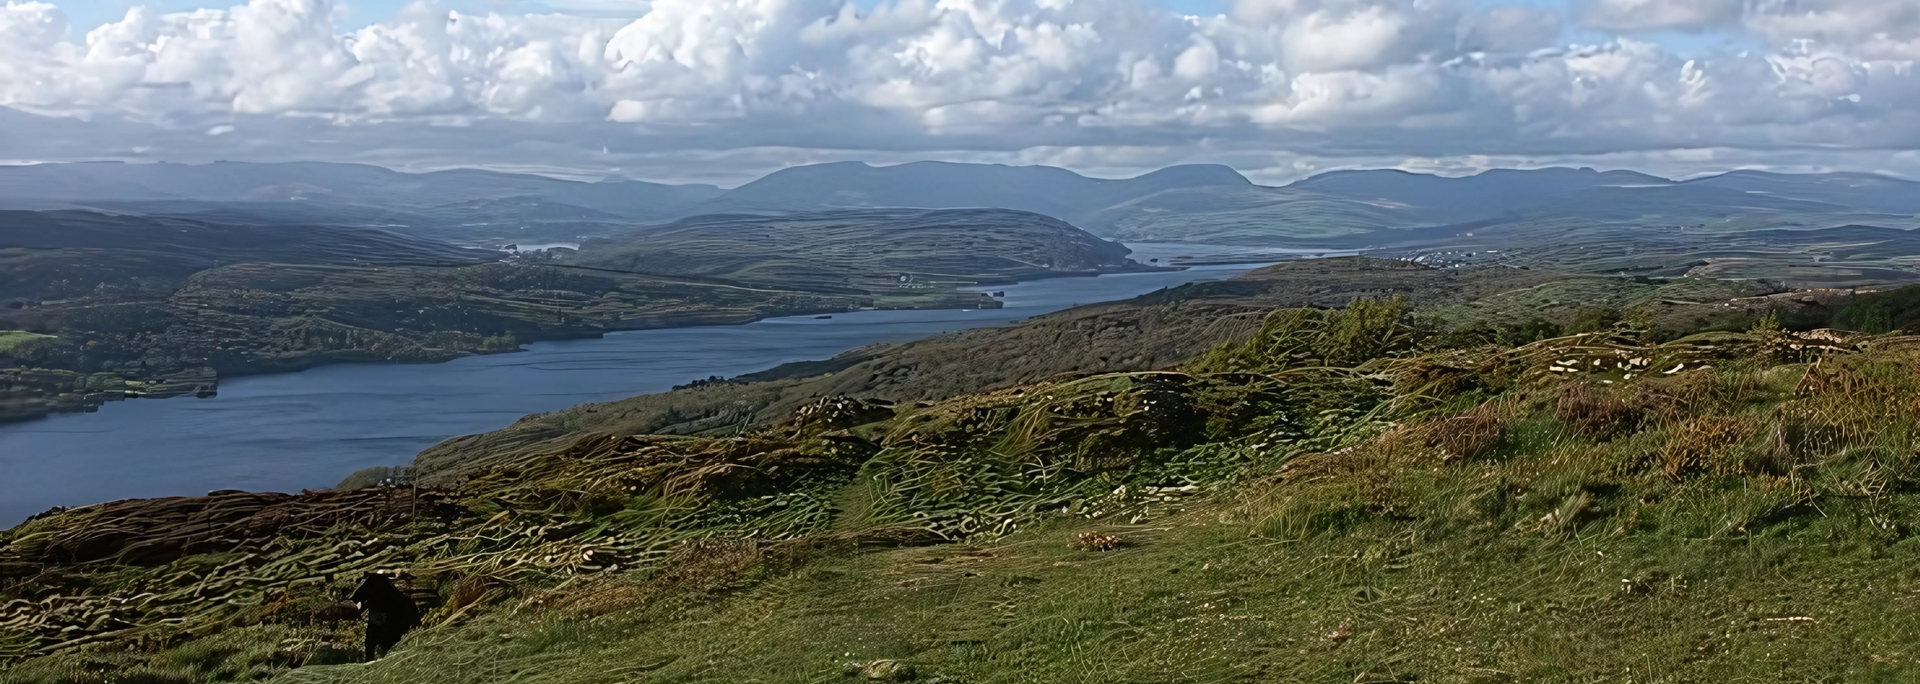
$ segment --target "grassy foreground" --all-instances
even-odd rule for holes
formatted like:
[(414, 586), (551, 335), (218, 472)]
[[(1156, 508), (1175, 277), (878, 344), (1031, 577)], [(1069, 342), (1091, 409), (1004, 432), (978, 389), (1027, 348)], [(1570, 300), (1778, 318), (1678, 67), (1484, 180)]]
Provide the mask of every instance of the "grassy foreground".
[[(450, 577), (426, 628), (381, 662), (334, 664), (351, 631), (268, 611), (179, 608), (181, 624), (224, 624), (142, 646), (52, 648), (0, 674), (0, 682), (200, 682), (270, 677), (301, 682), (821, 682), (851, 679), (963, 682), (1920, 682), (1920, 443), (1920, 337), (1781, 330), (1768, 318), (1747, 332), (1700, 333), (1661, 343), (1628, 327), (1507, 346), (1459, 346), (1398, 302), (1361, 302), (1343, 311), (1275, 311), (1258, 332), (1174, 371), (1090, 375), (897, 408), (828, 399), (773, 430), (737, 438), (600, 438), (480, 475), (445, 495), (468, 510), (443, 514), (453, 542), (423, 533), (377, 561)], [(12, 549), (84, 549), (57, 515), (12, 532)], [(163, 567), (199, 562), (196, 579), (223, 572), (189, 554)]]
[[(463, 628), (423, 634), (401, 655), (373, 665), (298, 670), (292, 682), (819, 682), (839, 679), (846, 664), (896, 659), (932, 682), (1552, 682), (1617, 681), (1894, 682), (1920, 679), (1920, 541), (1914, 540), (1913, 422), (1920, 391), (1911, 341), (1883, 339), (1878, 350), (1806, 364), (1754, 358), (1672, 376), (1539, 382), (1451, 402), (1341, 450), (1311, 454), (1234, 444), (1251, 466), (1212, 495), (1143, 497), (1117, 512), (1088, 519), (1057, 518), (993, 541), (825, 557), (799, 567), (750, 568), (738, 555), (779, 545), (740, 546), (703, 558), (717, 576), (696, 588), (630, 580), (583, 585)], [(1087, 532), (1118, 539), (1113, 550), (1075, 548)]]

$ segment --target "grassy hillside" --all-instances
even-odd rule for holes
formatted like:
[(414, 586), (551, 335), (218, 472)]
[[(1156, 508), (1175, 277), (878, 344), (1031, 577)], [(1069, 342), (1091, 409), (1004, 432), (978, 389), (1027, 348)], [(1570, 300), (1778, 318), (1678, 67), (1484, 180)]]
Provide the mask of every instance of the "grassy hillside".
[(16, 346), (32, 340), (50, 339), (52, 336), (13, 330), (0, 330), (0, 354), (10, 353)]
[[(66, 379), (17, 383), (9, 389), (31, 391), (34, 410), (0, 412), (10, 418), (29, 418), (124, 396), (121, 385), (162, 379), (183, 372), (205, 377), (291, 370), (342, 361), (441, 361), (471, 354), (514, 351), (524, 342), (598, 335), (608, 331), (694, 325), (737, 324), (773, 316), (845, 311), (877, 304), (870, 297), (766, 288), (549, 266), (498, 263), (451, 267), (246, 263), (209, 269), (189, 275), (183, 284), (138, 297), (111, 291), (0, 312), (0, 321), (29, 330), (57, 333), (8, 345), (3, 354), (37, 373), (65, 373)], [(85, 379), (93, 374), (111, 378), (107, 384)], [(942, 305), (930, 296), (912, 305)], [(1, 376), (30, 371), (0, 371)]]
[[(1295, 262), (1259, 269), (1229, 281), (1189, 284), (1121, 302), (1086, 306), (1039, 317), (1014, 327), (954, 332), (900, 346), (857, 350), (822, 364), (799, 364), (745, 376), (726, 383), (531, 416), (498, 432), (457, 438), (429, 449), (415, 460), (421, 477), (429, 482), (457, 476), (475, 464), (516, 461), (544, 443), (595, 433), (725, 434), (742, 426), (766, 427), (818, 398), (843, 395), (899, 403), (924, 401), (1042, 381), (1063, 374), (1153, 370), (1170, 366), (1200, 355), (1214, 345), (1252, 333), (1265, 310), (1282, 307), (1340, 307), (1357, 299), (1400, 295), (1423, 306), (1461, 305), (1480, 297), (1557, 281), (1610, 283), (1616, 280), (1519, 269), (1442, 270), (1394, 261), (1347, 258)], [(1628, 283), (1621, 291), (1651, 287)]]
[[(1689, 334), (1650, 327), (1637, 310), (1599, 332), (1487, 344), (1400, 298), (1359, 298), (1343, 309), (1279, 308), (1203, 355), (1155, 370), (1078, 373), (907, 404), (843, 395), (818, 397), (763, 429), (684, 436), (587, 431), (440, 483), (279, 496), (223, 492), (204, 497), (121, 502), (55, 513), (0, 534), (0, 653), (21, 659), (0, 673), (3, 682), (194, 682), (274, 678), (302, 682), (815, 682), (857, 678), (959, 682), (1144, 681), (1906, 681), (1920, 674), (1914, 437), (1920, 399), (1920, 341), (1908, 336), (1785, 330), (1764, 314), (1745, 330)], [(345, 664), (356, 627), (330, 603), (366, 568), (405, 570), (431, 625), (377, 664)]]
[[(1881, 398), (1920, 399), (1911, 339), (1877, 339), (1869, 347), (1766, 332), (1649, 346), (1603, 337), (1554, 340), (1514, 351), (1366, 362), (1382, 386), (1348, 389), (1341, 426), (1303, 424), (1297, 434), (1248, 421), (1198, 445), (1176, 444), (1082, 482), (992, 494), (1007, 483), (972, 477), (927, 500), (1004, 516), (957, 546), (831, 555), (793, 570), (776, 544), (753, 544), (760, 568), (716, 548), (699, 559), (736, 572), (699, 592), (658, 579), (555, 591), (550, 604), (418, 639), (411, 656), (373, 665), (300, 671), (291, 681), (489, 681), (502, 671), (533, 681), (714, 681), (826, 681), (850, 663), (897, 660), (931, 681), (1426, 681), (1761, 680), (1901, 681), (1920, 673), (1912, 647), (1920, 636), (1912, 520), (1910, 417), (1893, 417)], [(1064, 400), (1072, 386), (1041, 387), (1009, 417), (984, 442), (1018, 438), (1028, 412)], [(1282, 375), (1281, 395), (1340, 391), (1341, 380), (1304, 368)], [(1719, 361), (1720, 368), (1641, 375), (1615, 367), (1648, 356), (1652, 367)], [(1262, 371), (1285, 365), (1259, 346), (1225, 353)], [(1564, 356), (1608, 359), (1602, 372), (1553, 373)], [(1480, 386), (1437, 402), (1418, 399), (1436, 384)], [(1097, 379), (1123, 405), (1138, 377)], [(1030, 468), (1065, 462), (1029, 452), (1007, 464)], [(930, 479), (958, 464), (958, 455), (921, 464)], [(1099, 453), (1068, 438), (1059, 446), (1086, 459)], [(1078, 516), (1034, 515), (1059, 503)], [(1275, 325), (1263, 341), (1299, 334)], [(1025, 492), (1041, 505), (1006, 505)], [(870, 464), (869, 476), (900, 485)]]
[(164, 295), (195, 272), (235, 263), (262, 262), (372, 266), (397, 265), (456, 265), (482, 263), (499, 259), (496, 254), (373, 229), (291, 224), (268, 226), (123, 216), (77, 211), (0, 211), (0, 304), (12, 310), (50, 300), (118, 293), (128, 296)]
[(621, 237), (588, 241), (564, 262), (588, 267), (672, 277), (697, 277), (749, 284), (818, 290), (908, 294), (930, 288), (948, 288), (956, 284), (1003, 283), (1052, 275), (1106, 272), (1140, 267), (1126, 259), (1127, 247), (1101, 240), (1064, 222), (1036, 214), (1003, 210), (859, 209), (777, 216), (714, 215), (691, 218)]

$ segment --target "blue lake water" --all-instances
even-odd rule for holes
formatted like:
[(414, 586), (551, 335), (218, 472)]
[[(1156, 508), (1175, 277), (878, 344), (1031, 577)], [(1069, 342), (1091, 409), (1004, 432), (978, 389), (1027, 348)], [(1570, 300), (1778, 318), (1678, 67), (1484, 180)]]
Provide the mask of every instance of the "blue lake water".
[[(1078, 305), (1132, 297), (1183, 283), (1233, 277), (1251, 265), (1198, 267), (1184, 271), (1053, 279), (987, 289), (1005, 292), (1005, 308), (984, 310), (870, 311), (815, 317), (768, 319), (753, 324), (624, 332), (597, 339), (534, 343), (519, 353), (471, 357), (440, 364), (356, 364), (327, 366), (296, 373), (235, 378), (223, 381), (217, 398), (117, 401), (92, 414), (74, 414), (0, 426), (0, 529), (55, 505), (82, 505), (124, 498), (203, 494), (214, 489), (285, 491), (330, 487), (357, 469), (410, 462), (414, 454), (448, 437), (500, 429), (527, 414), (656, 392), (710, 375), (733, 376), (796, 361), (824, 359), (852, 348), (880, 342), (905, 342), (946, 331), (994, 326)], [(1185, 254), (1180, 247), (1156, 245), (1136, 257)]]

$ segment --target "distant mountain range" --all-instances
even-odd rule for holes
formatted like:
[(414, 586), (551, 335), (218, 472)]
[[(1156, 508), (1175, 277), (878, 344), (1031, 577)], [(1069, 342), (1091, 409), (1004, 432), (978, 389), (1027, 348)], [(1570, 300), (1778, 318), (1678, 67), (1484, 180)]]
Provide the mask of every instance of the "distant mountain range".
[(1018, 167), (927, 162), (881, 167), (852, 162), (788, 168), (729, 191), (706, 185), (667, 185), (627, 180), (585, 182), (474, 170), (458, 170), (411, 174), (368, 165), (317, 163), (256, 164), (222, 162), (204, 165), (89, 163), (0, 167), (0, 209), (89, 209), (247, 223), (311, 222), (380, 227), (443, 238), (478, 240), (559, 240), (620, 232), (618, 227), (714, 214), (774, 214), (856, 208), (995, 208), (1034, 212), (1079, 225), (1111, 206), (1164, 191), (1187, 188), (1254, 187), (1247, 179), (1225, 166), (1180, 166), (1125, 180), (1092, 179), (1057, 167)]
[(1065, 221), (1099, 236), (1123, 241), (1344, 248), (1440, 248), (1449, 239), (1472, 233), (1541, 234), (1540, 226), (1600, 225), (1658, 230), (1679, 226), (1705, 233), (1820, 229), (1859, 225), (1908, 230), (1920, 224), (1920, 183), (1869, 174), (1788, 175), (1745, 170), (1681, 182), (1636, 172), (1583, 169), (1492, 170), (1466, 177), (1445, 177), (1392, 170), (1334, 171), (1278, 187), (1256, 185), (1229, 167), (1211, 165), (1176, 166), (1128, 179), (1093, 179), (1061, 168), (924, 162), (878, 167), (859, 162), (792, 167), (727, 191), (710, 185), (667, 185), (628, 180), (577, 182), (532, 175), (465, 170), (413, 174), (364, 165), (320, 163), (222, 163), (200, 165), (93, 163), (0, 167), (0, 209), (81, 208), (242, 224), (317, 224), (371, 227), (473, 245), (615, 237), (694, 216), (787, 214), (882, 208), (997, 208), (1037, 213)]

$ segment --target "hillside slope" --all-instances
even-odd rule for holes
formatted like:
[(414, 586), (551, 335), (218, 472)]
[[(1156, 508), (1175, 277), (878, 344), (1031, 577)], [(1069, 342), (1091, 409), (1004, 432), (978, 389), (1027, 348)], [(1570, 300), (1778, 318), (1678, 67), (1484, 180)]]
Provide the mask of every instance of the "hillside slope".
[(876, 167), (864, 163), (852, 162), (801, 166), (778, 171), (701, 203), (698, 212), (803, 212), (843, 208), (882, 207), (947, 208), (1000, 208), (1039, 213), (1079, 225), (1092, 212), (1134, 198), (1176, 188), (1222, 186), (1251, 186), (1245, 178), (1229, 167), (1214, 165), (1174, 166), (1128, 179), (1096, 179), (1055, 167), (920, 162)]
[(1442, 306), (1567, 278), (1567, 274), (1509, 269), (1470, 271), (1436, 269), (1403, 262), (1350, 258), (1290, 262), (1256, 270), (1228, 281), (1190, 284), (1126, 301), (1083, 306), (1031, 319), (1015, 326), (953, 332), (902, 345), (857, 349), (825, 362), (791, 364), (724, 383), (529, 416), (498, 432), (455, 438), (421, 453), (413, 463), (426, 483), (456, 480), (472, 468), (521, 461), (544, 448), (592, 434), (692, 433), (770, 425), (820, 397), (843, 396), (898, 403), (934, 400), (1040, 381), (1060, 375), (1152, 370), (1192, 359), (1214, 345), (1252, 333), (1262, 312), (1277, 307), (1339, 307), (1361, 298), (1399, 295), (1425, 306)]
[[(187, 681), (391, 682), (826, 681), (1066, 682), (1073, 681), (1580, 682), (1632, 677), (1666, 681), (1903, 681), (1920, 673), (1915, 468), (1911, 445), (1920, 393), (1920, 342), (1911, 336), (1785, 330), (1766, 317), (1736, 331), (1663, 333), (1639, 323), (1509, 344), (1459, 336), (1400, 300), (1360, 299), (1344, 309), (1282, 308), (1262, 313), (1258, 327), (1189, 361), (1152, 371), (1083, 373), (911, 404), (822, 396), (762, 430), (704, 436), (593, 433), (444, 484), (266, 496), (224, 491), (203, 497), (120, 502), (48, 514), (0, 536), (1, 652), (26, 658), (0, 673), (4, 682)], [(352, 665), (337, 598), (359, 570), (394, 570), (428, 607), (428, 626), (377, 663)]]
[(1004, 210), (863, 209), (795, 214), (775, 217), (736, 215), (699, 216), (613, 238), (589, 241), (563, 262), (587, 267), (663, 276), (708, 278), (750, 284), (825, 290), (891, 291), (935, 285), (1002, 283), (1055, 275), (1086, 274), (1140, 268), (1126, 259), (1127, 247), (1102, 240), (1063, 222), (1036, 214)]
[(181, 284), (194, 272), (234, 263), (265, 262), (370, 266), (395, 265), (448, 266), (496, 261), (500, 255), (373, 229), (297, 224), (270, 226), (226, 224), (72, 211), (0, 211), (0, 303), (16, 303), (92, 295), (104, 290), (141, 288), (162, 293)]
[[(887, 166), (835, 163), (786, 168), (731, 190), (617, 180), (586, 182), (467, 169), (414, 174), (367, 166), (332, 164), (74, 164), (0, 168), (0, 208), (84, 208), (221, 223), (350, 225), (493, 248), (508, 244), (574, 244), (589, 238), (628, 240), (663, 222), (714, 214), (776, 215), (875, 209), (1004, 209), (1048, 215), (1107, 238), (1135, 242), (1277, 247), (1427, 259), (1440, 263), (1496, 263), (1610, 273), (1675, 274), (1710, 265), (1701, 275), (1751, 277), (1775, 272), (1798, 286), (1888, 285), (1920, 280), (1920, 269), (1898, 259), (1829, 260), (1820, 245), (1843, 240), (1834, 230), (1856, 226), (1909, 231), (1920, 227), (1920, 183), (1870, 174), (1776, 174), (1746, 170), (1678, 181), (1628, 171), (1560, 168), (1496, 169), (1458, 178), (1385, 169), (1332, 171), (1276, 187), (1255, 185), (1229, 167), (1206, 165), (1174, 166), (1125, 180), (1092, 178), (1055, 167), (920, 162)], [(1721, 242), (1738, 238), (1752, 249), (1725, 250)], [(1779, 231), (1825, 234), (1786, 239)]]
[(1767, 307), (1791, 307), (1817, 319), (1844, 302), (1826, 295), (1827, 306), (1755, 298), (1738, 309), (1721, 303), (1726, 299), (1773, 292), (1750, 282), (1674, 281), (1600, 277), (1514, 268), (1440, 269), (1387, 259), (1339, 258), (1296, 261), (1259, 269), (1227, 281), (1190, 284), (1125, 301), (1084, 306), (1031, 319), (1016, 326), (954, 332), (906, 344), (856, 349), (829, 360), (788, 365), (714, 384), (527, 417), (500, 431), (451, 439), (420, 454), (413, 464), (423, 482), (455, 481), (471, 468), (515, 463), (543, 450), (590, 434), (698, 434), (770, 426), (811, 401), (838, 395), (902, 404), (993, 390), (1069, 375), (1153, 370), (1190, 360), (1215, 345), (1251, 334), (1265, 311), (1291, 307), (1339, 308), (1357, 300), (1399, 296), (1445, 320), (1460, 339), (1521, 342), (1548, 331), (1577, 327), (1582, 316), (1598, 311), (1640, 311), (1662, 334), (1746, 321)]
[[(440, 361), (471, 354), (514, 351), (528, 341), (593, 336), (610, 331), (748, 322), (771, 316), (819, 314), (874, 308), (993, 308), (1001, 305), (990, 296), (960, 286), (1143, 268), (1125, 259), (1128, 250), (1053, 219), (1006, 210), (862, 210), (779, 219), (705, 216), (633, 239), (592, 243), (585, 251), (507, 255), (366, 228), (217, 223), (160, 217), (69, 211), (0, 213), (0, 331), (32, 333), (0, 354), (0, 420), (34, 418), (56, 411), (82, 410), (122, 397), (212, 393), (220, 375), (283, 371), (342, 361)], [(502, 200), (474, 205), (584, 221), (601, 217), (551, 205)]]
[(209, 164), (135, 163), (89, 163), (21, 165), (0, 168), (0, 205), (66, 203), (195, 201), (213, 203), (288, 202), (374, 206), (403, 211), (425, 209), (448, 204), (512, 197), (534, 197), (557, 203), (578, 205), (626, 217), (667, 217), (677, 207), (718, 195), (719, 189), (700, 185), (675, 186), (623, 180), (589, 183), (525, 174), (504, 173), (474, 169), (458, 169), (421, 173), (406, 173), (370, 165), (311, 162), (275, 163), (214, 162)]

